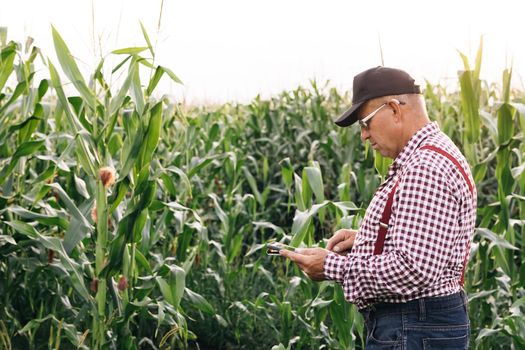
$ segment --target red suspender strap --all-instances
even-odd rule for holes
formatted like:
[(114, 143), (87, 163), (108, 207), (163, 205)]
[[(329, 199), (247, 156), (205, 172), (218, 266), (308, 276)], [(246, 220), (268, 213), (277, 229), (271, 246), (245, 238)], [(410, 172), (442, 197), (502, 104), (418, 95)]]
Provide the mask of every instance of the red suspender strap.
[[(382, 253), (390, 219), (394, 195), (398, 185), (397, 181), (389, 194), (379, 225), (380, 224), (378, 236), (375, 243), (374, 255), (378, 255)], [(465, 171), (458, 161), (451, 155), (447, 152), (437, 147), (431, 145), (427, 145), (420, 148), (422, 150), (426, 149), (434, 151), (446, 157), (457, 167), (467, 184), (471, 193), (473, 193), (473, 185), (470, 181)], [(460, 285), (464, 286), (464, 275), (468, 257), (468, 253), (470, 249), (470, 242), (467, 247), (467, 253), (465, 254), (465, 258)]]
[(397, 181), (389, 194), (385, 208), (383, 212), (382, 217), (379, 224), (380, 224), (378, 236), (375, 243), (374, 255), (378, 255), (382, 253), (385, 239), (391, 214), (391, 210), (395, 193), (398, 185)]

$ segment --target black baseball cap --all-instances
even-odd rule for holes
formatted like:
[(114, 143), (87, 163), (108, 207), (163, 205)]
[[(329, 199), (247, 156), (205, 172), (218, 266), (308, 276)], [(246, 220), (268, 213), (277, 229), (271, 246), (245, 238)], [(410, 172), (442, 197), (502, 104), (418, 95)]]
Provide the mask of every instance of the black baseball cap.
[(416, 85), (414, 80), (409, 74), (402, 70), (388, 67), (379, 66), (364, 71), (355, 76), (353, 82), (353, 89), (352, 106), (341, 115), (335, 122), (338, 126), (345, 127), (351, 125), (356, 122), (358, 117), (356, 111), (365, 103), (369, 100), (383, 96), (407, 94), (421, 94), (419, 85)]

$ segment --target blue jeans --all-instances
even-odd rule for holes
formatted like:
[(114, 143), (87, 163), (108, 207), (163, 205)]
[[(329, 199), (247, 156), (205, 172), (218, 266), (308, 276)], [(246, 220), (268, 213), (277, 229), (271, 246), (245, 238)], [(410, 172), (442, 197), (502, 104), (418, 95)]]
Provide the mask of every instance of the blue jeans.
[(444, 296), (423, 298), (403, 303), (379, 303), (367, 308), (360, 310), (365, 319), (367, 331), (366, 350), (383, 349), (402, 349), (406, 350), (419, 349), (468, 349), (470, 334), (470, 325), (467, 308), (466, 294), (462, 291), (455, 294)]

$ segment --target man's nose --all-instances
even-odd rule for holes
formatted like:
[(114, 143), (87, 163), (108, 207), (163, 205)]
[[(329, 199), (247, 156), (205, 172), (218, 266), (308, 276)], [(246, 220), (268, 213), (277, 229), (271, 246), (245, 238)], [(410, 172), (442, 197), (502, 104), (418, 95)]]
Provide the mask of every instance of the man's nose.
[(362, 141), (365, 142), (370, 136), (369, 132), (366, 129), (362, 128), (360, 129), (361, 137)]

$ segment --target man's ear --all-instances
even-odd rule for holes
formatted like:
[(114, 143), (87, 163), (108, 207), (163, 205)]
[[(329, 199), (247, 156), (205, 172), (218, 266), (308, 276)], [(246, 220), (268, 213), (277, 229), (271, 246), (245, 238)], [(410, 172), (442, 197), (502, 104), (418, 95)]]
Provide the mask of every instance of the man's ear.
[(388, 104), (391, 109), (392, 113), (393, 113), (394, 121), (398, 122), (402, 121), (403, 116), (403, 112), (401, 109), (401, 107), (399, 101), (396, 99), (392, 99)]

